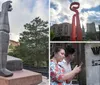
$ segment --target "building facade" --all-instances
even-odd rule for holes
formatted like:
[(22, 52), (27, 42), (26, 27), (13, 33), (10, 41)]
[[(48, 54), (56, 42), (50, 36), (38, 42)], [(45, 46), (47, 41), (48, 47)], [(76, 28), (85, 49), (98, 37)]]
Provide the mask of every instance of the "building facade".
[(15, 47), (15, 46), (19, 46), (20, 44), (20, 43), (13, 40), (10, 40), (9, 43), (9, 45), (11, 45)]
[(87, 23), (87, 32), (96, 33), (95, 23), (93, 22), (91, 23)]
[(62, 37), (68, 39), (66, 38), (70, 38), (71, 32), (71, 24), (69, 23), (63, 23), (61, 24), (55, 24), (52, 26), (51, 26), (50, 30), (54, 32), (55, 36), (54, 35), (55, 39), (57, 37)]

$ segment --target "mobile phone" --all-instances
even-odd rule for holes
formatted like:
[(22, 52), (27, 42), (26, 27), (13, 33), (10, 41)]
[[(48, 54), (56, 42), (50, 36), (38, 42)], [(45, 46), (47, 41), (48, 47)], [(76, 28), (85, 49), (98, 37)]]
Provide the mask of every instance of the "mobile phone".
[(83, 67), (81, 66), (83, 66), (83, 62), (81, 62), (79, 66)]

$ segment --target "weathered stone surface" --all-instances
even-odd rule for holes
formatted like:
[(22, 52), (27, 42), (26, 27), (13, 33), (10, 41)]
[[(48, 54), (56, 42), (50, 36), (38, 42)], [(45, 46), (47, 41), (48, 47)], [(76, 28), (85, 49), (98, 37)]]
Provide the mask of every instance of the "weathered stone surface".
[(8, 15), (8, 11), (11, 11), (12, 9), (11, 3), (13, 3), (11, 1), (7, 1), (2, 4), (2, 8), (0, 14), (0, 76), (5, 76), (6, 77), (11, 76), (14, 74), (12, 72), (7, 69), (6, 68), (7, 60), (7, 56), (9, 41), (9, 34), (10, 30), (9, 23)]
[(89, 44), (91, 43), (88, 44), (88, 42), (85, 46), (85, 53), (86, 67), (86, 76), (87, 84), (85, 85), (100, 85), (100, 49), (95, 49), (95, 51), (99, 51), (99, 54), (94, 54), (91, 48), (94, 48), (92, 47), (96, 48), (100, 47), (100, 44), (98, 43), (92, 44), (94, 43)]
[(18, 58), (11, 56), (8, 55), (7, 58), (7, 67), (6, 65), (7, 69), (8, 69), (12, 71), (16, 71), (24, 69), (23, 68), (23, 63), (21, 59), (19, 58)]
[(11, 77), (0, 77), (0, 85), (37, 85), (42, 82), (42, 75), (39, 73), (34, 72), (27, 70), (24, 69), (20, 71), (15, 71), (13, 72), (13, 76)]

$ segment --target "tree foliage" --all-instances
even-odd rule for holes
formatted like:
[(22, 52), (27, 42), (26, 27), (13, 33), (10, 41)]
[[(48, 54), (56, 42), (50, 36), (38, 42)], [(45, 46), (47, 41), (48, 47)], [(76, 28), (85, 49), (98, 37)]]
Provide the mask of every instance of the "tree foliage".
[(86, 32), (85, 39), (86, 40), (90, 41), (97, 40), (97, 33), (93, 33), (89, 32), (87, 34)]
[(54, 32), (51, 30), (50, 33), (50, 40), (54, 40), (53, 39), (55, 36)]
[(19, 43), (20, 41), (20, 46), (17, 46), (15, 50), (13, 50), (13, 53), (8, 53), (11, 55), (18, 57), (22, 59), (25, 65), (26, 64), (36, 66), (43, 66), (48, 64), (48, 41), (49, 41), (48, 37), (48, 33), (49, 29), (48, 26), (48, 22), (46, 21), (41, 20), (39, 17), (37, 17), (34, 19), (29, 23), (27, 23), (24, 25), (25, 31), (24, 31), (20, 34), (20, 38)]

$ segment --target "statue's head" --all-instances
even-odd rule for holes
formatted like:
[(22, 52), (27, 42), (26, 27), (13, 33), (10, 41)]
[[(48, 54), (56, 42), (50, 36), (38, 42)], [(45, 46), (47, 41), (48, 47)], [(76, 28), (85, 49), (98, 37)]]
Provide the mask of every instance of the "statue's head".
[(5, 11), (12, 11), (12, 4), (11, 6), (12, 1), (7, 1), (3, 3), (2, 6), (2, 10)]
[(76, 8), (77, 10), (80, 6), (80, 3), (78, 2), (72, 2), (70, 6), (70, 8), (72, 11), (76, 11)]

